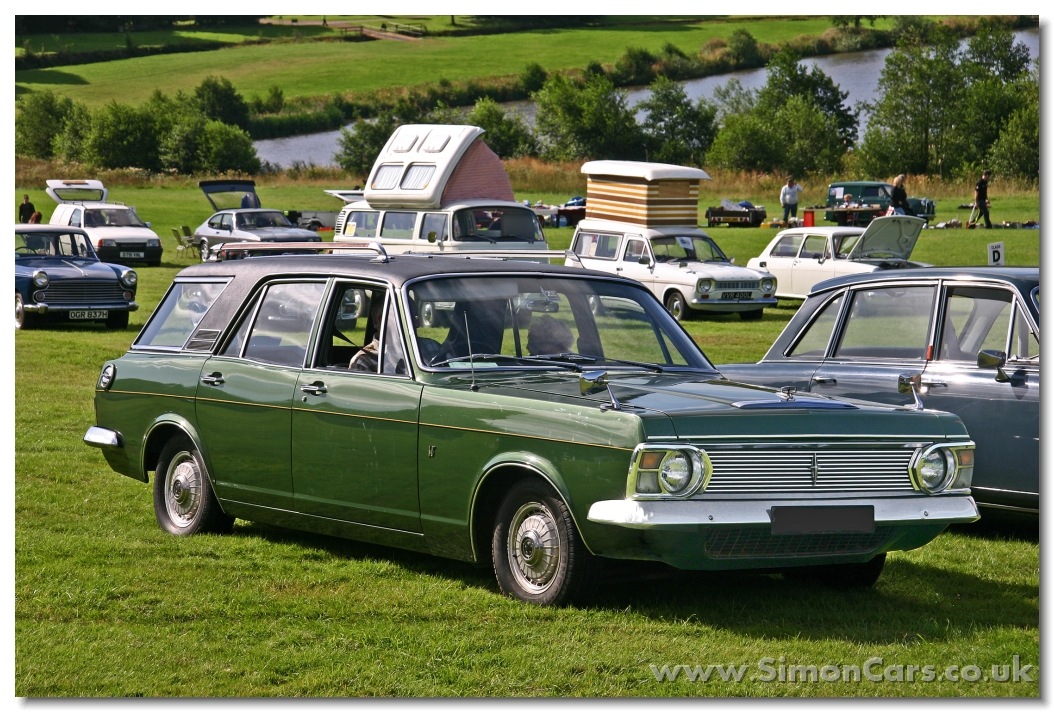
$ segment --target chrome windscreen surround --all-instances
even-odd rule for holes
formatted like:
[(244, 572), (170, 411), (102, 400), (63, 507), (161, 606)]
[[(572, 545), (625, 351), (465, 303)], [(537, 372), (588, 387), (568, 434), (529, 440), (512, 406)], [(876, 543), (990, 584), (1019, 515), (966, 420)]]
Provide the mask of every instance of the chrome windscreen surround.
[[(627, 485), (627, 498), (632, 499), (644, 500), (667, 499), (684, 499), (705, 488), (709, 482), (713, 471), (709, 456), (704, 450), (688, 444), (671, 443), (667, 445), (663, 444), (640, 444), (634, 450), (629, 471)], [(674, 492), (669, 490), (660, 474), (668, 461), (678, 455), (683, 455), (691, 465), (691, 473), (688, 483), (684, 488)], [(648, 491), (638, 491), (638, 484), (650, 477), (654, 479), (654, 485), (648, 487)], [(649, 463), (645, 461), (648, 454), (655, 456), (655, 462)]]
[[(968, 491), (972, 483), (973, 465), (973, 456), (968, 457), (969, 465), (965, 463), (966, 458), (961, 454), (964, 450), (971, 452), (975, 450), (975, 443), (971, 441), (948, 443), (936, 443), (925, 448), (918, 449), (913, 456), (909, 470), (913, 485), (916, 490), (929, 494), (934, 494), (954, 491), (959, 492)], [(942, 449), (949, 452), (951, 461), (954, 465), (954, 470), (946, 475), (940, 487), (933, 489), (926, 487), (921, 477), (921, 466), (923, 458), (930, 453)]]

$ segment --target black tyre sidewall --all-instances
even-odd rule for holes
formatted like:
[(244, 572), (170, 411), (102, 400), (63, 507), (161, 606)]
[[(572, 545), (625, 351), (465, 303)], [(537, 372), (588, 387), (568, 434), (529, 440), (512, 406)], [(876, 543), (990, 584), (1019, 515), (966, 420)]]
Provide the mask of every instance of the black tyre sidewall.
[[(227, 533), (232, 529), (234, 518), (224, 514), (214, 494), (209, 477), (200, 453), (190, 438), (185, 435), (180, 435), (169, 440), (160, 454), (155, 472), (153, 493), (155, 516), (161, 529), (176, 536), (188, 536), (200, 533)], [(175, 455), (184, 451), (189, 452), (195, 460), (203, 476), (202, 498), (201, 505), (196, 518), (190, 526), (180, 527), (172, 522), (165, 503), (165, 481), (168, 464)]]
[[(665, 306), (668, 312), (678, 321), (685, 321), (689, 319), (690, 311), (686, 300), (680, 292), (674, 291), (666, 298)], [(680, 302), (681, 312), (680, 316), (675, 315), (672, 306), (676, 302)]]
[[(525, 480), (514, 486), (505, 497), (497, 513), (492, 539), (492, 553), (495, 575), (503, 593), (518, 600), (543, 606), (560, 606), (574, 598), (592, 573), (593, 559), (579, 536), (569, 511), (563, 502), (548, 485), (536, 480)], [(514, 575), (508, 553), (508, 529), (512, 519), (519, 508), (527, 502), (538, 502), (545, 505), (553, 515), (561, 541), (562, 550), (558, 570), (551, 586), (541, 593), (535, 593), (523, 588)]]

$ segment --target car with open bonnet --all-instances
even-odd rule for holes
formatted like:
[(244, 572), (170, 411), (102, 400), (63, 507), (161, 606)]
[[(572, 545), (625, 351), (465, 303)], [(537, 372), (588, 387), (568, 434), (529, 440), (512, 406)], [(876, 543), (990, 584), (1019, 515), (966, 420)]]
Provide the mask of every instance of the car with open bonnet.
[(631, 278), (644, 284), (678, 321), (698, 313), (736, 313), (744, 320), (762, 319), (764, 307), (776, 305), (777, 277), (762, 268), (735, 266), (714, 240), (698, 226), (699, 181), (711, 179), (702, 169), (665, 164), (629, 161), (590, 161), (580, 169), (587, 177), (586, 217), (578, 223), (570, 248), (587, 268)]
[(139, 278), (135, 271), (125, 266), (102, 262), (96, 254), (87, 233), (81, 228), (34, 224), (16, 224), (14, 237), (15, 281), (15, 328), (20, 329), (51, 323), (80, 323), (103, 322), (108, 328), (121, 329), (128, 327), (129, 313), (139, 308), (135, 298)]
[[(504, 593), (539, 604), (564, 603), (591, 580), (603, 560), (658, 560), (681, 569), (786, 569), (870, 586), (881, 572), (886, 552), (922, 547), (952, 523), (973, 521), (979, 516), (969, 490), (974, 445), (957, 416), (908, 406), (858, 403), (734, 383), (724, 378), (649, 290), (633, 280), (574, 267), (525, 261), (522, 251), (473, 256), (391, 255), (377, 244), (330, 255), (258, 257), (196, 265), (182, 270), (127, 353), (103, 364), (95, 390), (96, 422), (84, 435), (116, 472), (153, 485), (155, 515), (162, 529), (177, 535), (230, 531), (235, 517), (368, 541), (491, 566)], [(426, 303), (451, 305), (425, 324), (421, 314)], [(590, 307), (597, 298), (606, 305), (602, 315)]]

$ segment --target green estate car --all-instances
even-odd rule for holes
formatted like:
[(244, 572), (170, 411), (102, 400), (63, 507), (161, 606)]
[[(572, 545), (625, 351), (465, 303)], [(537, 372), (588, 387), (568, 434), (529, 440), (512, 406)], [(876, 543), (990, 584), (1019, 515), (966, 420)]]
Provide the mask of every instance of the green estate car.
[(230, 531), (235, 517), (389, 545), (491, 566), (504, 593), (538, 604), (561, 604), (582, 588), (605, 558), (661, 561), (681, 569), (780, 569), (870, 586), (880, 574), (887, 551), (922, 547), (952, 523), (975, 521), (979, 513), (969, 492), (974, 446), (957, 416), (908, 406), (883, 406), (732, 383), (724, 379), (657, 299), (638, 282), (583, 269), (484, 256), (386, 255), (374, 244), (370, 254), (253, 257), (184, 268), (126, 354), (104, 365), (96, 387), (96, 422), (83, 439), (101, 449), (113, 470), (146, 483), (154, 471), (154, 508), (160, 527), (176, 535)]
[[(854, 203), (879, 206), (874, 216), (884, 215), (890, 204), (893, 187), (890, 183), (876, 181), (838, 181), (828, 185), (826, 207), (831, 208), (844, 203), (846, 195), (852, 195)], [(936, 216), (935, 202), (927, 198), (908, 197), (908, 204), (914, 215), (929, 221)], [(823, 219), (845, 225), (845, 218), (838, 219), (835, 213), (828, 211)]]

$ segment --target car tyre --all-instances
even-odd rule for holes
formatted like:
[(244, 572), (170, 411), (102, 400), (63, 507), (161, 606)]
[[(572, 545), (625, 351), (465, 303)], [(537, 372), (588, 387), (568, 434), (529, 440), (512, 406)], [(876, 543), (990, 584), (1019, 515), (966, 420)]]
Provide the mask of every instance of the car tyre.
[(762, 309), (756, 309), (758, 310), (743, 311), (739, 312), (740, 319), (743, 321), (757, 321), (762, 319), (764, 310)]
[(599, 296), (600, 295), (589, 295), (587, 298), (588, 303), (591, 311), (594, 316), (602, 316), (607, 312)]
[(32, 324), (32, 316), (25, 312), (23, 298), (21, 294), (16, 291), (15, 300), (15, 329), (20, 330), (30, 328)]
[(159, 526), (168, 533), (179, 536), (188, 536), (200, 533), (228, 533), (233, 529), (234, 518), (223, 512), (213, 492), (201, 455), (189, 437), (182, 433), (168, 441), (160, 454), (156, 468), (153, 493), (155, 514)]
[(106, 327), (110, 329), (121, 330), (127, 329), (129, 322), (129, 312), (125, 311), (111, 313), (105, 321)]
[(549, 486), (537, 480), (523, 480), (513, 487), (505, 497), (497, 513), (492, 540), (492, 557), (496, 578), (503, 593), (519, 600), (544, 606), (557, 606), (567, 603), (580, 594), (597, 569), (597, 560), (586, 548), (564, 503)]
[(208, 241), (203, 239), (199, 244), (199, 249), (200, 257), (202, 262), (208, 262), (210, 257), (210, 250)]
[(678, 291), (674, 290), (666, 298), (665, 306), (668, 312), (679, 322), (689, 320), (691, 311), (683, 295)]
[(865, 588), (874, 586), (883, 570), (886, 559), (886, 554), (882, 553), (863, 563), (823, 565), (797, 568), (784, 571), (785, 578), (812, 581), (833, 588)]

